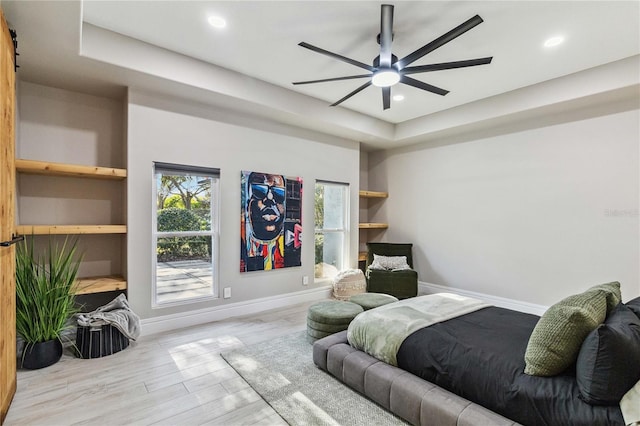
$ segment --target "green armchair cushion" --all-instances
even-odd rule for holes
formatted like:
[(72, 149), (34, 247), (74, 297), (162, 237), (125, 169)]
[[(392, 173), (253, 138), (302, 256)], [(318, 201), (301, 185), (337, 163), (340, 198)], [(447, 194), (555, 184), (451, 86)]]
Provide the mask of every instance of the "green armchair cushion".
[(417, 282), (418, 275), (416, 271), (412, 270), (389, 271), (369, 270), (369, 275), (367, 285), (367, 292), (374, 293), (383, 293), (391, 295), (399, 299), (402, 299), (417, 296), (418, 289)]

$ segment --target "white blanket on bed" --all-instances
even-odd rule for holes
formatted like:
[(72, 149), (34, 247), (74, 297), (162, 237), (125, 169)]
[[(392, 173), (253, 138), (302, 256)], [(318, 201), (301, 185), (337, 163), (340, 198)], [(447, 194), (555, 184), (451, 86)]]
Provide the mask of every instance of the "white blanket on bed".
[(620, 407), (623, 415), (624, 420), (626, 425), (640, 425), (640, 381), (638, 381), (623, 397), (620, 403)]
[(412, 333), (427, 326), (473, 312), (490, 305), (480, 300), (448, 293), (440, 293), (407, 299), (366, 311), (358, 315), (349, 325), (347, 337), (351, 346), (391, 365), (397, 366), (396, 355), (403, 341)]

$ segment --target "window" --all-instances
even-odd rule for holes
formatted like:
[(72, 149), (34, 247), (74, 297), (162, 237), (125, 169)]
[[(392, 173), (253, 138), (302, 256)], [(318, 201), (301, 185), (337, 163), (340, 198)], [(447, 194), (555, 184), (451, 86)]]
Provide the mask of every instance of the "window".
[(315, 187), (315, 279), (332, 278), (345, 267), (348, 237), (347, 225), (348, 221), (348, 200), (349, 186), (345, 184), (317, 181)]
[(153, 291), (153, 306), (161, 306), (218, 297), (217, 274), (218, 269), (217, 256), (219, 229), (218, 210), (218, 189), (219, 171), (214, 169), (158, 163), (154, 164), (154, 202), (153, 229), (154, 268)]

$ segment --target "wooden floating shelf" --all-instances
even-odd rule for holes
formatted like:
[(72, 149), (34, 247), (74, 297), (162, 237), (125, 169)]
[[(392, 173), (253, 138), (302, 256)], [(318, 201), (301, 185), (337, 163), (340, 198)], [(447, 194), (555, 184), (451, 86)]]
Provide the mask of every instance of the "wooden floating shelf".
[(358, 255), (358, 261), (366, 261), (367, 259), (367, 252), (359, 252)]
[(127, 225), (18, 225), (16, 228), (16, 232), (20, 235), (64, 235), (87, 234), (125, 234), (127, 231)]
[(106, 276), (104, 277), (90, 277), (77, 279), (78, 285), (76, 295), (92, 294), (113, 291), (122, 291), (127, 289), (127, 282), (122, 276)]
[(388, 198), (388, 192), (370, 191), (364, 190), (360, 190), (359, 193), (359, 197), (364, 198)]
[(67, 176), (88, 178), (121, 180), (125, 179), (127, 175), (127, 170), (123, 169), (104, 167), (78, 165), (70, 164), (48, 162), (33, 160), (15, 159), (15, 167), (18, 172), (30, 174), (39, 174), (57, 176)]
[(384, 223), (359, 223), (359, 229), (386, 229), (388, 228), (388, 224)]

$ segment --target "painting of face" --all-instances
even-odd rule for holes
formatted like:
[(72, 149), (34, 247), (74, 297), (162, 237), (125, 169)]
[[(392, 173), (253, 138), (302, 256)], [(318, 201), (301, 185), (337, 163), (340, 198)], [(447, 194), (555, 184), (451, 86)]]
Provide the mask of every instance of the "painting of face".
[(285, 181), (284, 177), (280, 175), (276, 175), (257, 173), (252, 173), (249, 177), (249, 190), (251, 195), (249, 201), (249, 216), (254, 235), (258, 240), (268, 241), (272, 240), (282, 233), (285, 213), (285, 198), (286, 194)]
[(278, 174), (242, 171), (241, 176), (241, 198), (242, 202), (241, 219), (241, 257), (240, 268), (241, 272), (276, 269), (301, 265), (301, 246), (302, 234), (301, 217), (302, 179), (298, 177), (288, 177)]

